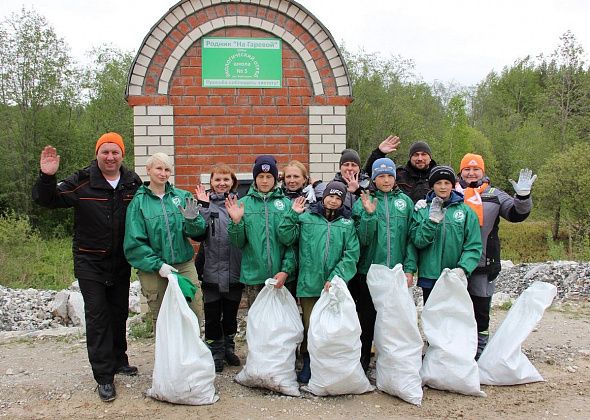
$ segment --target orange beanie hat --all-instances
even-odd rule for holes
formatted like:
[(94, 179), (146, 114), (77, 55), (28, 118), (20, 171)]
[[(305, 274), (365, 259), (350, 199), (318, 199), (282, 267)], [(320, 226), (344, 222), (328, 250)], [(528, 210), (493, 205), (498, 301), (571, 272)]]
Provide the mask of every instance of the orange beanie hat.
[(102, 144), (107, 143), (113, 143), (117, 145), (121, 148), (122, 154), (125, 155), (125, 147), (122, 136), (120, 134), (113, 132), (109, 132), (104, 134), (100, 137), (96, 143), (95, 150), (95, 154), (97, 154), (99, 149)]
[(484, 161), (481, 155), (474, 154), (470, 153), (467, 153), (462, 159), (460, 165), (460, 171), (468, 167), (475, 167), (479, 168), (483, 171), (485, 172), (485, 168)]

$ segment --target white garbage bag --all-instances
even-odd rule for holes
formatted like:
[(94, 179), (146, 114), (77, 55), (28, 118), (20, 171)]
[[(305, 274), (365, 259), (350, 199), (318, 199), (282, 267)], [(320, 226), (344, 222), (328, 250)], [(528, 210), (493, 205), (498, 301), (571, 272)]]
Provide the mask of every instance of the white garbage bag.
[(354, 302), (348, 290), (346, 283), (336, 275), (331, 282), (331, 286), (328, 292), (323, 291), (319, 299), (312, 310), (307, 339), (311, 365), (311, 378), (308, 384), (304, 389), (318, 396), (349, 394), (362, 394), (375, 389), (369, 382), (360, 363), (361, 343), (360, 338), (361, 330)]
[(422, 353), (423, 343), (418, 327), (416, 306), (407, 286), (407, 281), (401, 264), (397, 264), (392, 270), (382, 265), (372, 264), (367, 275), (367, 283), (377, 313), (375, 325), (374, 341), (376, 348), (376, 384), (378, 389), (400, 398), (414, 405), (421, 405), (423, 394), (420, 370), (422, 363)]
[(200, 337), (199, 321), (194, 312), (190, 309), (178, 284), (177, 275), (173, 273), (168, 276), (168, 284), (159, 313), (156, 326), (155, 361), (151, 388), (146, 391), (146, 395), (155, 399), (179, 404), (196, 405), (212, 404), (218, 400), (214, 387), (215, 371), (213, 359), (210, 351)]
[(286, 288), (275, 288), (276, 279), (267, 279), (264, 287), (257, 296), (248, 313), (246, 336), (248, 347), (248, 353), (246, 363), (235, 379), (237, 383), (250, 387), (266, 388), (290, 396), (301, 396), (295, 372), (296, 349), (303, 339), (303, 324), (295, 300)]
[(467, 280), (464, 274), (460, 275), (456, 272), (445, 268), (436, 283), (425, 305), (421, 316), (424, 334), (429, 345), (425, 354), (421, 370), (422, 384), (433, 388), (455, 392), (468, 395), (481, 396), (486, 396), (480, 389), (478, 366), (474, 359), (477, 349), (477, 328), (472, 303), (467, 290)]
[(490, 340), (480, 357), (478, 363), (481, 384), (492, 385), (513, 385), (543, 381), (543, 378), (521, 350), (521, 346), (533, 329), (541, 319), (546, 308), (550, 306), (557, 293), (557, 288), (552, 284), (536, 281), (523, 292), (512, 306), (504, 320)]

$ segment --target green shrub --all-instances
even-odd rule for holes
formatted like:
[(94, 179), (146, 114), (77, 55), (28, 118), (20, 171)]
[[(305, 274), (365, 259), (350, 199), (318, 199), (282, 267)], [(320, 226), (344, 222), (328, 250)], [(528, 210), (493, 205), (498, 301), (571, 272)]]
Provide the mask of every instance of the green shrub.
[(129, 334), (132, 338), (153, 338), (153, 324), (151, 316), (148, 313), (148, 316), (145, 316), (143, 321), (141, 323), (131, 326)]
[(527, 262), (533, 262), (546, 261), (550, 259), (547, 241), (547, 235), (550, 234), (550, 223), (546, 221), (527, 220), (520, 223), (511, 223), (501, 219), (499, 234), (501, 242), (501, 258), (505, 260), (510, 260), (516, 264)]

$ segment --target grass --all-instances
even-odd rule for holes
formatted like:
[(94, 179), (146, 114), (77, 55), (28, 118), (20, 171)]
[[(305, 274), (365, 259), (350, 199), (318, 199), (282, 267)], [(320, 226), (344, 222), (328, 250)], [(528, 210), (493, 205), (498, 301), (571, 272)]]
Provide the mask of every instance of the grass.
[(151, 316), (145, 316), (143, 322), (132, 326), (129, 332), (130, 337), (137, 339), (153, 338), (153, 324)]
[(527, 262), (537, 262), (550, 260), (549, 250), (547, 240), (547, 236), (551, 229), (550, 223), (546, 221), (531, 221), (527, 220), (520, 223), (511, 223), (501, 219), (499, 233), (501, 244), (501, 258), (504, 260), (510, 260), (515, 264)]

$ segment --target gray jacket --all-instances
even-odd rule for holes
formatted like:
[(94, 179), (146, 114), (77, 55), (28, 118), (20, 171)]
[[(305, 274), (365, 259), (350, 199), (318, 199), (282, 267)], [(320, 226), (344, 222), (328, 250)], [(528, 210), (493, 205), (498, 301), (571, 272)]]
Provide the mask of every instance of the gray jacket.
[(204, 205), (200, 211), (206, 223), (206, 231), (201, 244), (205, 251), (203, 273), (202, 278), (203, 282), (218, 285), (219, 293), (228, 293), (230, 284), (239, 284), (242, 252), (230, 244), (228, 233), (229, 216), (224, 204), (225, 198), (224, 194), (218, 194), (211, 192), (210, 197), (209, 205)]
[(500, 242), (498, 234), (500, 216), (511, 223), (522, 222), (529, 216), (532, 208), (532, 201), (531, 196), (521, 197), (517, 195), (513, 197), (501, 190), (490, 185), (481, 195), (483, 208), (483, 226), (481, 226), (481, 236), (483, 251), (478, 266), (469, 278), (468, 287), (470, 293), (475, 296), (488, 297), (494, 293), (495, 280), (501, 268), (500, 263)]

